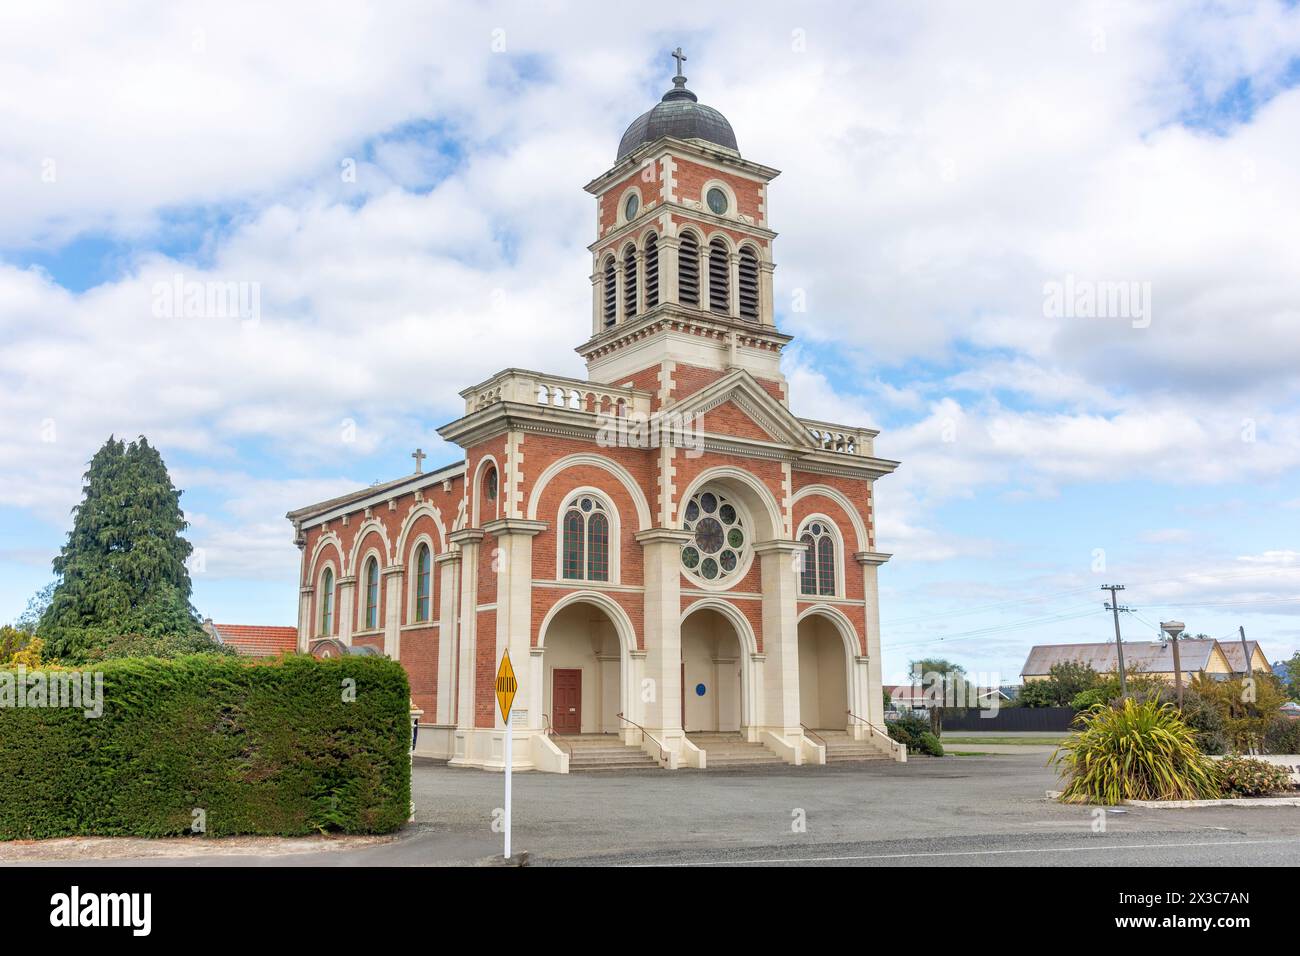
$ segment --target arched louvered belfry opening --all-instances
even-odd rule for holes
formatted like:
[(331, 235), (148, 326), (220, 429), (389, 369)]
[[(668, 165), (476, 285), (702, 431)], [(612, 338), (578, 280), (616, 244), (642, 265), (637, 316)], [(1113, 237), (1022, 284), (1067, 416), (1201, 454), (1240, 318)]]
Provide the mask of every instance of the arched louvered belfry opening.
[(606, 260), (603, 272), (603, 291), (602, 314), (603, 327), (608, 328), (614, 326), (617, 318), (617, 277), (615, 261), (612, 256)]
[(751, 321), (759, 321), (759, 259), (752, 246), (746, 245), (741, 248), (739, 262), (739, 313), (741, 318)]
[(709, 248), (708, 264), (709, 272), (709, 307), (711, 311), (724, 314), (729, 314), (729, 267), (727, 245), (719, 238), (712, 241)]
[(624, 314), (625, 320), (634, 317), (637, 313), (637, 302), (638, 296), (636, 251), (634, 246), (628, 245), (623, 254), (624, 292)]
[(700, 307), (700, 277), (699, 273), (700, 253), (699, 244), (693, 232), (686, 231), (681, 236), (678, 259), (678, 299), (681, 304)]
[(644, 251), (645, 297), (645, 307), (650, 310), (659, 304), (659, 266), (657, 242), (657, 234), (652, 231), (646, 237)]

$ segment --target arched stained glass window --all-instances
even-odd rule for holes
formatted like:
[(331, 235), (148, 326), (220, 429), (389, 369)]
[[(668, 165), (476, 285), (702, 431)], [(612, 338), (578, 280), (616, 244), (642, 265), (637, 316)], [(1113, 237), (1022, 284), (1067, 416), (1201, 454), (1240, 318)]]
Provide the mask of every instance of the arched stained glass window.
[(833, 596), (836, 592), (836, 561), (835, 536), (825, 521), (814, 521), (800, 537), (800, 541), (809, 546), (803, 557), (800, 575), (800, 591), (806, 595)]
[(563, 532), (562, 576), (567, 579), (582, 579), (583, 569), (585, 522), (581, 513), (575, 509), (570, 509), (565, 514)]
[(421, 544), (417, 551), (416, 570), (415, 620), (422, 622), (430, 620), (431, 610), (431, 553), (427, 544)]
[(322, 576), (321, 589), (321, 609), (320, 634), (327, 636), (333, 633), (334, 615), (334, 575), (332, 569), (327, 568)]
[(587, 579), (595, 581), (607, 581), (609, 577), (609, 530), (608, 519), (602, 511), (595, 511), (589, 516), (587, 534), (588, 546)]
[(584, 493), (573, 498), (567, 505), (563, 521), (562, 576), (567, 579), (583, 579), (591, 581), (610, 581), (610, 520), (605, 503), (591, 494)]
[(366, 565), (365, 584), (364, 629), (376, 629), (378, 626), (379, 595), (379, 569), (377, 560), (373, 557), (368, 560)]

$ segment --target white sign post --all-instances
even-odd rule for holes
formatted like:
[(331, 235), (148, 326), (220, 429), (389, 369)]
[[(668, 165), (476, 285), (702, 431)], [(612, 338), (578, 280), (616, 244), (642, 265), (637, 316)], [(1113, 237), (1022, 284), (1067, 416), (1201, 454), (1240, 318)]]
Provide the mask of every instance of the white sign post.
[(500, 712), (505, 723), (504, 770), (504, 858), (509, 860), (511, 856), (512, 751), (513, 737), (511, 714), (513, 700), (517, 691), (517, 681), (509, 658), (508, 649), (503, 654), (497, 674), (496, 691)]

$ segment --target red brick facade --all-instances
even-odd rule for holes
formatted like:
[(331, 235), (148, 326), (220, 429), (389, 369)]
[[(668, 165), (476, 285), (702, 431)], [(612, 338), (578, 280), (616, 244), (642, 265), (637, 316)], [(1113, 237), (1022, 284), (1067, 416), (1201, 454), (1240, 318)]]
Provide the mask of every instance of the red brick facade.
[[(752, 682), (789, 679), (805, 619), (829, 620), (843, 640), (850, 707), (869, 708), (879, 683), (875, 568), (889, 556), (875, 553), (872, 483), (897, 464), (873, 457), (871, 430), (800, 420), (792, 414), (778, 356), (789, 338), (776, 331), (770, 292), (771, 237), (766, 214), (766, 188), (776, 171), (702, 146), (671, 141), (636, 152), (586, 188), (597, 200), (598, 237), (592, 247), (593, 263), (654, 231), (667, 240), (685, 228), (759, 249), (765, 270), (741, 275), (740, 253), (715, 264), (713, 299), (679, 301), (676, 260), (659, 258), (657, 303), (604, 320), (604, 285), (595, 287), (593, 338), (579, 349), (594, 370), (585, 382), (511, 368), (466, 392), (466, 413), (438, 431), (464, 450), (464, 462), (291, 512), (302, 553), (299, 649), (324, 636), (398, 655), (425, 723), (468, 735), (501, 727), (493, 692), (496, 668), (507, 647), (520, 682), (529, 729), (540, 732), (549, 720), (538, 684), (552, 650), (546, 629), (575, 606), (591, 616), (589, 680), (608, 681), (600, 707), (646, 712), (629, 683), (639, 675), (676, 683), (681, 630), (699, 606), (719, 611), (735, 630), (749, 695), (738, 713), (751, 724), (799, 730), (786, 693), (776, 716), (757, 712), (765, 698)], [(800, 534), (813, 521), (831, 528), (833, 593), (798, 594)], [(734, 509), (738, 545), (685, 526), (689, 503), (707, 509), (705, 494), (721, 495)], [(656, 431), (632, 431), (669, 414), (687, 430), (663, 448)], [(428, 613), (417, 615), (418, 561), (423, 547), (429, 548)], [(367, 627), (368, 571), (372, 559), (380, 570), (375, 627)], [(710, 183), (724, 185), (732, 200), (724, 215), (709, 211), (704, 196)], [(619, 273), (618, 294), (634, 297), (650, 275), (639, 261), (634, 279)], [(624, 222), (622, 204), (633, 188), (641, 206), (632, 223)], [(574, 548), (565, 566), (566, 519), (578, 522)], [(661, 728), (679, 720), (666, 705), (656, 712)], [(606, 540), (585, 523), (598, 511)], [(455, 754), (468, 759), (473, 744), (461, 740)], [(331, 595), (321, 592), (327, 568), (334, 578)], [(685, 548), (705, 556), (692, 566)]]

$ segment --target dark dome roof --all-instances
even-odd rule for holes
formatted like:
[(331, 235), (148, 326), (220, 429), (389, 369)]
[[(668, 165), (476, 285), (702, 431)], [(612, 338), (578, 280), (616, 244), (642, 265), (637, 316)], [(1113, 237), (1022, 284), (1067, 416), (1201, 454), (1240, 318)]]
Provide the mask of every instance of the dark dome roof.
[(696, 95), (685, 87), (686, 77), (678, 76), (674, 78), (674, 88), (665, 94), (660, 103), (634, 120), (622, 137), (616, 159), (621, 160), (640, 146), (666, 136), (682, 139), (698, 139), (733, 150), (738, 150), (734, 133), (728, 120), (715, 109), (699, 103)]

